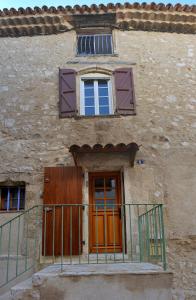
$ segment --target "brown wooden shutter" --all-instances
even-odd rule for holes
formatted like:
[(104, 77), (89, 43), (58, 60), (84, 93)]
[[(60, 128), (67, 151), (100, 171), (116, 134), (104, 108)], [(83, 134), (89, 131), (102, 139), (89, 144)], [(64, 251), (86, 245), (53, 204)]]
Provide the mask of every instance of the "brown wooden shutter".
[(122, 68), (120, 69), (116, 69), (114, 72), (115, 81), (116, 99), (116, 112), (123, 115), (131, 115), (135, 114), (135, 97), (134, 90), (133, 75), (132, 68)]
[(76, 74), (75, 70), (69, 69), (59, 69), (59, 97), (60, 97), (59, 101), (60, 117), (71, 117), (75, 115), (76, 115), (77, 111), (76, 98)]
[[(62, 254), (62, 206), (56, 206), (54, 211), (54, 207), (46, 204), (82, 204), (82, 193), (83, 175), (81, 167), (45, 167), (44, 186), (44, 203), (46, 208), (43, 212), (43, 229), (42, 254), (51, 256), (53, 255), (57, 256)], [(63, 207), (63, 255), (78, 255), (82, 248), (82, 206), (73, 206), (69, 205)], [(53, 242), (54, 244), (54, 254), (53, 251)], [(53, 229), (55, 233), (53, 237)]]

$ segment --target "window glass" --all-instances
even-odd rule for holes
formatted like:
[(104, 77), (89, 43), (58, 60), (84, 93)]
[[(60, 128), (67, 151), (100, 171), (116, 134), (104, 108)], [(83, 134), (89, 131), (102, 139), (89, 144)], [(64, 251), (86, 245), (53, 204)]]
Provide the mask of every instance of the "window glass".
[(83, 101), (84, 109), (84, 113), (86, 116), (99, 115), (109, 115), (110, 113), (110, 107), (111, 99), (109, 99), (109, 80), (103, 79), (93, 79), (91, 80), (84, 80), (84, 103)]

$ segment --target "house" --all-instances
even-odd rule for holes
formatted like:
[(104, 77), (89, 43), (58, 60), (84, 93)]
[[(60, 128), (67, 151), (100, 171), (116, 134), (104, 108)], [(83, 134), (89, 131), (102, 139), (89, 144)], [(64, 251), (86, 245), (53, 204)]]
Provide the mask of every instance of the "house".
[[(7, 9), (0, 11), (1, 62), (0, 83), (1, 118), (0, 157), (0, 262), (1, 266), (0, 281), (1, 293), (47, 264), (52, 275), (46, 278), (46, 270), (33, 277), (33, 285), (21, 292), (21, 288), (12, 288), (12, 299), (75, 299), (81, 295), (82, 299), (100, 299), (102, 291), (107, 299), (129, 299), (137, 295), (138, 299), (171, 299), (171, 283), (173, 299), (196, 299), (196, 278), (195, 274), (196, 260), (196, 222), (194, 217), (196, 185), (195, 121), (196, 87), (196, 38), (196, 7), (187, 5), (125, 3), (103, 5), (54, 7)], [(82, 270), (81, 280), (75, 278), (80, 266)], [(87, 282), (84, 273), (93, 276)], [(53, 282), (54, 270), (51, 266), (58, 269)], [(65, 289), (73, 293), (65, 295)], [(58, 289), (54, 282), (59, 282)]]

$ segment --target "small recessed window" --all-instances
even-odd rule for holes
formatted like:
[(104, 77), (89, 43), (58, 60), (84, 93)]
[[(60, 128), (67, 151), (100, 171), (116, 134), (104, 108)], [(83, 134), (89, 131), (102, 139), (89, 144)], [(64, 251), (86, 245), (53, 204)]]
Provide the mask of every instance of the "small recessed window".
[(0, 210), (9, 211), (14, 211), (23, 210), (25, 207), (25, 186), (23, 185), (19, 186), (1, 186), (0, 189)]
[(108, 115), (113, 113), (112, 102), (111, 84), (111, 80), (107, 78), (102, 78), (98, 79), (82, 79), (81, 82), (81, 107), (80, 111), (81, 115), (89, 116), (100, 115)]
[(77, 55), (83, 56), (94, 55), (109, 55), (113, 54), (113, 47), (112, 34), (94, 34), (88, 35), (82, 34), (77, 36)]

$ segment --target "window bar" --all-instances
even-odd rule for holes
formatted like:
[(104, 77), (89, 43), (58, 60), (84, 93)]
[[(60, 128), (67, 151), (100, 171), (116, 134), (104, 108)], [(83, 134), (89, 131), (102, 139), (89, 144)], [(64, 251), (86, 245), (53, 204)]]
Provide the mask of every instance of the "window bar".
[(93, 50), (91, 46), (91, 36), (89, 36), (89, 44), (90, 54), (93, 54)]
[(100, 40), (98, 35), (97, 39), (97, 43), (98, 55), (100, 52)]
[(114, 262), (116, 262), (116, 239), (115, 228), (116, 230), (115, 226), (116, 228), (115, 223), (114, 213), (115, 205), (113, 205), (113, 210), (112, 214), (113, 222), (113, 233), (114, 237), (113, 235), (114, 241)]
[(125, 225), (124, 221), (125, 223), (124, 215), (124, 211), (125, 209), (124, 204), (121, 204), (121, 208), (122, 224), (122, 241), (123, 245), (122, 243), (123, 248), (122, 251), (123, 251), (122, 255), (123, 259), (123, 262), (125, 262)]
[(20, 217), (19, 215), (18, 223), (18, 227), (17, 242), (17, 247), (16, 262), (16, 278), (18, 275), (18, 257), (19, 247), (20, 233)]
[(61, 207), (61, 273), (63, 269), (63, 260), (64, 244), (64, 208), (62, 204)]
[(97, 265), (98, 263), (98, 259), (99, 261), (98, 254), (98, 220), (97, 207), (97, 203), (96, 206), (96, 250), (97, 260)]
[(80, 205), (78, 205), (78, 215), (79, 213), (78, 222), (79, 222), (78, 225), (79, 229), (78, 227), (79, 231), (78, 242), (78, 246), (79, 252), (78, 250), (79, 254), (79, 265), (81, 263), (80, 259), (81, 249), (81, 241), (80, 232), (81, 234), (80, 229), (81, 231), (80, 222), (80, 216), (81, 210), (80, 209)]
[(52, 211), (53, 217), (52, 232), (53, 239), (52, 242), (52, 248), (53, 260), (53, 264), (55, 261), (55, 219), (56, 215), (55, 217), (56, 212), (55, 210), (55, 206), (53, 206), (53, 213)]
[(85, 42), (85, 47), (84, 52), (86, 55), (87, 44), (87, 40), (85, 35), (83, 38)]
[(106, 53), (107, 55), (109, 51), (108, 50), (108, 35), (105, 36), (106, 46)]
[(17, 200), (17, 209), (19, 212), (20, 208), (20, 187), (18, 187)]
[(96, 36), (93, 36), (93, 40), (94, 50), (94, 54), (98, 54), (96, 52), (96, 46), (95, 44), (96, 40), (95, 42)]
[(72, 234), (72, 204), (70, 207), (70, 264), (72, 264), (72, 243), (73, 239)]
[(10, 207), (10, 189), (8, 186), (7, 200), (7, 211), (9, 211)]
[(129, 217), (130, 231), (130, 243), (131, 257), (131, 261), (133, 261), (133, 247), (132, 232), (132, 223), (131, 208), (131, 204), (129, 204)]
[(7, 266), (6, 281), (7, 284), (9, 280), (9, 265), (10, 255), (10, 251), (11, 237), (12, 222), (11, 220), (10, 222), (9, 231), (8, 246), (8, 251)]

